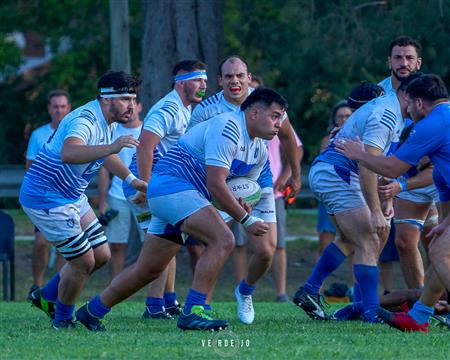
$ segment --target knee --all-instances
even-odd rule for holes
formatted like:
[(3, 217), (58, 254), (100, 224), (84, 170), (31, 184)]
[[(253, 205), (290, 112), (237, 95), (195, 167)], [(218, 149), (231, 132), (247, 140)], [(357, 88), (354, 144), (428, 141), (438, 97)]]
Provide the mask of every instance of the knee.
[(275, 253), (276, 249), (276, 245), (267, 243), (260, 246), (256, 247), (255, 246), (254, 252), (255, 256), (256, 256), (262, 261), (267, 262), (271, 262)]
[(111, 252), (108, 245), (106, 243), (105, 245), (101, 245), (99, 248), (94, 250), (95, 256), (95, 263), (94, 268), (98, 268), (104, 265), (110, 260), (111, 256)]
[(395, 238), (395, 244), (399, 253), (405, 253), (409, 251), (409, 246), (408, 241), (403, 237), (399, 236)]
[(217, 242), (216, 240), (216, 244), (221, 255), (222, 256), (229, 256), (235, 247), (235, 241), (234, 236), (231, 230), (226, 227), (225, 226), (222, 233), (219, 237)]

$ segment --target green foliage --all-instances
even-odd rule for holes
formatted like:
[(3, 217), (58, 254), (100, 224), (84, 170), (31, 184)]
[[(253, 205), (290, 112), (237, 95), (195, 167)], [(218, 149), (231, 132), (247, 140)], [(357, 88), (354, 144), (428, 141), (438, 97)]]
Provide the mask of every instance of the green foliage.
[(226, 2), (225, 27), (226, 54), (237, 53), (248, 59), (251, 71), (263, 77), (267, 85), (275, 88), (285, 95), (290, 104), (289, 114), (306, 147), (308, 161), (317, 154), (321, 139), (325, 134), (331, 108), (340, 99), (345, 98), (352, 88), (363, 80), (378, 82), (390, 74), (387, 65), (388, 45), (395, 36), (406, 34), (416, 37), (422, 44), (425, 50), (423, 54), (425, 69), (439, 74), (448, 81), (450, 76), (448, 61), (450, 49), (445, 45), (448, 41), (450, 13), (447, 8), (440, 10), (441, 1), (418, 2), (413, 0), (364, 2), (347, 0), (326, 1), (310, 0), (249, 0), (243, 1), (234, 0)]
[[(31, 123), (35, 128), (49, 121), (46, 106), (46, 95), (51, 89), (60, 88), (67, 90), (72, 98), (72, 108), (77, 107), (94, 98), (96, 94), (96, 84), (99, 76), (109, 68), (109, 50), (110, 46), (109, 29), (109, 0), (78, 0), (14, 1), (10, 0), (0, 5), (0, 39), (3, 32), (19, 31), (24, 32), (37, 32), (45, 38), (54, 55), (50, 63), (33, 74), (32, 78), (27, 77), (11, 78), (0, 85), (0, 97), (12, 99), (0, 104), (1, 117), (0, 124), (0, 163), (19, 163), (24, 161), (23, 155), (26, 147), (23, 132), (26, 123)], [(131, 51), (135, 70), (140, 67), (140, 30), (142, 26), (142, 19), (140, 15), (140, 2), (130, 0)], [(8, 50), (0, 40), (0, 69), (2, 69), (2, 54)]]

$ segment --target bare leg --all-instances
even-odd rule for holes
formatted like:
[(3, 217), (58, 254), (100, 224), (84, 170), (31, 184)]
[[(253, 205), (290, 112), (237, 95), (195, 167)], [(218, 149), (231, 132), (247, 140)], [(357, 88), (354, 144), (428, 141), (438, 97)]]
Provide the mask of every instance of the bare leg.
[(247, 245), (243, 245), (245, 246), (236, 246), (232, 253), (232, 268), (234, 277), (236, 282), (240, 282), (244, 277), (246, 273), (247, 267)]
[(112, 277), (113, 278), (121, 271), (123, 270), (125, 262), (125, 254), (127, 246), (127, 244), (116, 244), (110, 243), (109, 246), (110, 246), (111, 254), (111, 258), (109, 263)]
[(274, 255), (273, 259), (272, 268), (272, 272), (274, 279), (276, 283), (277, 292), (277, 296), (281, 295), (286, 294), (286, 281), (287, 259), (286, 248), (277, 248)]
[(44, 277), (46, 268), (48, 263), (50, 244), (45, 238), (41, 232), (37, 231), (35, 234), (35, 239), (32, 251), (32, 269), (33, 281), (38, 287), (42, 287), (44, 283)]

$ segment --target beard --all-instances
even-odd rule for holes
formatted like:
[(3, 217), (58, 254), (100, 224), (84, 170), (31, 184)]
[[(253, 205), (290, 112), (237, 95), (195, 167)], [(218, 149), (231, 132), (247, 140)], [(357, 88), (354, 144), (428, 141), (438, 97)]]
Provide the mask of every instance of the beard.
[[(392, 73), (395, 78), (400, 81), (402, 81), (407, 78), (411, 75), (417, 72), (419, 70), (415, 69), (417, 70), (413, 70), (407, 75), (400, 75), (396, 72), (398, 71), (393, 71)], [(399, 70), (401, 70), (400, 68)]]

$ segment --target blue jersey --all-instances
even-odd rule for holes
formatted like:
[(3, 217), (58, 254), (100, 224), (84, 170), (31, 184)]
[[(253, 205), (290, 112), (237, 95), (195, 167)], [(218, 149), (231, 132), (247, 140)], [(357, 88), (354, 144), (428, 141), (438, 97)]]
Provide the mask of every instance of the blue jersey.
[[(153, 170), (153, 174), (148, 189), (148, 198), (156, 197), (188, 190), (196, 189), (208, 199), (212, 199), (206, 187), (206, 166), (216, 166), (229, 169), (229, 178), (244, 176), (256, 180), (267, 163), (268, 151), (263, 139), (258, 138), (250, 139), (246, 128), (245, 113), (240, 111), (226, 113), (218, 116), (209, 121), (198, 125), (181, 138), (155, 166)], [(172, 180), (169, 187), (165, 181), (169, 178)], [(173, 178), (179, 178), (179, 182), (173, 182)]]
[(103, 114), (99, 102), (94, 100), (78, 108), (65, 116), (57, 129), (41, 150), (26, 174), (21, 187), (19, 201), (24, 206), (37, 209), (50, 209), (77, 201), (84, 192), (90, 181), (102, 165), (104, 158), (81, 164), (74, 164), (64, 163), (61, 158), (61, 152), (64, 141), (71, 136), (80, 139), (87, 145), (106, 145), (111, 143), (112, 131)]
[[(153, 167), (158, 161), (179, 139), (185, 133), (189, 123), (191, 114), (191, 106), (185, 107), (177, 91), (173, 90), (161, 99), (150, 109), (145, 118), (142, 129), (150, 132), (158, 136), (160, 140), (153, 153), (153, 163)], [(126, 198), (135, 194), (136, 190), (127, 183), (123, 181), (123, 193)], [(134, 155), (129, 166), (130, 171), (136, 176), (139, 177), (136, 154)]]
[(335, 165), (336, 171), (344, 178), (349, 180), (349, 172), (358, 173), (358, 163), (335, 150), (335, 141), (342, 139), (354, 139), (358, 136), (363, 143), (379, 149), (383, 154), (387, 154), (393, 143), (398, 143), (400, 134), (404, 126), (404, 121), (401, 114), (400, 104), (395, 93), (391, 93), (374, 99), (361, 107), (352, 114), (336, 135), (330, 142), (325, 150), (316, 158), (314, 162), (320, 161)]
[(450, 191), (450, 104), (446, 103), (436, 106), (427, 116), (416, 123), (408, 138), (394, 154), (399, 159), (415, 167), (423, 156), (428, 156), (434, 166), (433, 177), (440, 193), (443, 190)]

